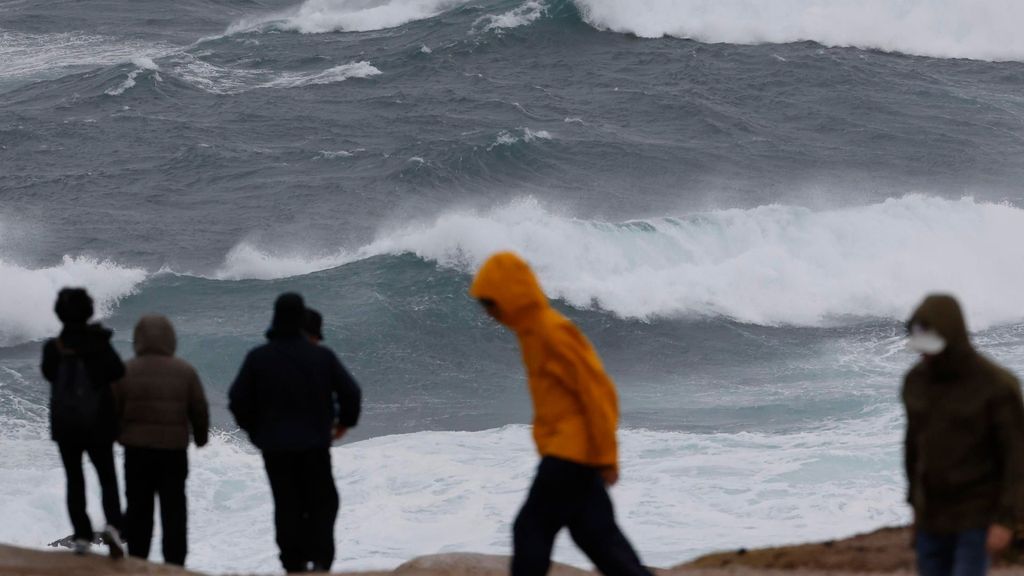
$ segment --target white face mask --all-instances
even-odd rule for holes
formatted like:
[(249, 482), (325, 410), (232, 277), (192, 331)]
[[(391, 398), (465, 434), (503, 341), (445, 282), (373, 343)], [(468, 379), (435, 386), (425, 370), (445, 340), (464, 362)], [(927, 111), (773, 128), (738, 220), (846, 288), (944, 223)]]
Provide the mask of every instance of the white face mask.
[(912, 327), (910, 335), (907, 341), (907, 348), (915, 352), (931, 356), (939, 355), (946, 349), (947, 343), (943, 337), (934, 331), (920, 327), (916, 325)]

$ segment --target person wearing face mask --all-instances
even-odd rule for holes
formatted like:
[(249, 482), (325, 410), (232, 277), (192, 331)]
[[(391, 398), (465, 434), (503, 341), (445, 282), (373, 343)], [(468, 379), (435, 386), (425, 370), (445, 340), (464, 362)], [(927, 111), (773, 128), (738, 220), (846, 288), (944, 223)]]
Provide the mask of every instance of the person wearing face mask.
[(914, 510), (914, 541), (920, 576), (970, 576), (986, 574), (992, 556), (1002, 553), (1012, 542), (1014, 525), (1024, 518), (1024, 409), (1019, 382), (1012, 374), (975, 350), (970, 340), (961, 307), (951, 295), (933, 295), (926, 298), (910, 319), (908, 347), (922, 356), (906, 376), (902, 394), (907, 416), (905, 463), (909, 486), (908, 501)]

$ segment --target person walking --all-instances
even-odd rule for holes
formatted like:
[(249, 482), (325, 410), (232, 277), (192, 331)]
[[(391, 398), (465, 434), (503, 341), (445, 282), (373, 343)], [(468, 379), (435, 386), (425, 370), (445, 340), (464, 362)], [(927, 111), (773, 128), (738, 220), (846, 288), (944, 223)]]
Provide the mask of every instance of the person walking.
[(229, 408), (238, 424), (262, 453), (275, 504), (276, 537), (283, 566), (287, 572), (328, 571), (333, 562), (335, 553), (333, 534), (339, 503), (332, 471), (330, 445), (358, 423), (361, 406), (361, 389), (330, 349), (311, 342), (302, 331), (307, 311), (299, 294), (285, 293), (276, 300), (271, 329), (265, 334), (269, 342), (250, 351), (229, 391)]
[(1016, 522), (1024, 518), (1024, 410), (1019, 382), (1011, 373), (976, 351), (970, 340), (961, 307), (953, 297), (935, 294), (925, 299), (909, 320), (909, 348), (921, 354), (920, 361), (906, 374), (902, 394), (907, 416), (905, 463), (909, 487), (907, 500), (913, 509), (916, 554), (920, 576), (980, 576), (987, 572), (991, 557), (1008, 549)]
[(484, 263), (470, 287), (470, 295), (479, 301), (490, 316), (516, 333), (519, 340), (534, 408), (533, 435), (541, 460), (534, 482), (514, 525), (511, 576), (541, 576), (547, 574), (557, 532), (568, 526), (572, 538), (605, 576), (647, 576), (651, 575), (618, 527), (607, 488), (618, 482), (619, 474), (616, 432), (618, 416), (617, 393), (595, 350), (578, 328), (550, 305), (529, 265), (515, 254), (508, 252), (495, 254)]
[(116, 430), (111, 384), (124, 375), (125, 367), (110, 342), (113, 333), (99, 324), (88, 324), (94, 313), (93, 301), (85, 289), (79, 288), (65, 288), (60, 291), (55, 306), (55, 313), (64, 326), (60, 335), (47, 341), (43, 348), (41, 367), (44, 377), (51, 385), (50, 407), (51, 437), (58, 445), (67, 480), (67, 507), (74, 531), (73, 550), (78, 554), (86, 554), (93, 542), (94, 532), (86, 507), (86, 493), (82, 458), (87, 453), (96, 471), (102, 488), (102, 503), (107, 525), (102, 536), (113, 558), (124, 557), (124, 545), (121, 539), (122, 517), (117, 479), (115, 471), (113, 447)]
[(187, 507), (185, 490), (188, 473), (187, 449), (192, 436), (199, 447), (207, 445), (209, 429), (208, 405), (199, 376), (191, 365), (175, 356), (177, 341), (172, 323), (165, 316), (149, 315), (141, 318), (134, 329), (134, 358), (127, 363), (125, 377), (114, 383), (115, 410), (120, 426), (119, 441), (125, 448), (124, 464), (127, 506), (125, 535), (130, 556), (145, 559), (149, 558), (154, 522), (154, 499), (159, 496), (163, 539), (162, 550), (165, 563), (184, 566), (187, 553)]

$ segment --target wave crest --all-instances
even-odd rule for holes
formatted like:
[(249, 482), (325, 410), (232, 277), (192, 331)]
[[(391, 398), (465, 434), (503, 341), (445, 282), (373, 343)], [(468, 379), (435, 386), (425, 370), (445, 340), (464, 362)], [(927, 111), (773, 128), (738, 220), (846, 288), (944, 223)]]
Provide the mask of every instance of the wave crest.
[(963, 58), (1000, 61), (1024, 60), (1024, 35), (1019, 34), (1019, 23), (1024, 20), (1024, 4), (1016, 0), (947, 0), (940, 2), (929, 0), (764, 0), (573, 0), (587, 23), (599, 29), (652, 38), (670, 36), (714, 43), (749, 44), (813, 41), (830, 46), (846, 46), (944, 58)]
[(741, 322), (766, 325), (823, 326), (851, 317), (902, 319), (926, 292), (949, 291), (962, 297), (977, 328), (1018, 321), (1024, 313), (1024, 210), (1009, 205), (985, 203), (966, 198), (956, 201), (916, 195), (867, 206), (820, 211), (778, 205), (618, 223), (563, 217), (530, 197), (486, 211), (450, 211), (429, 222), (390, 230), (362, 248), (314, 258), (273, 256), (246, 243), (234, 248), (217, 276), (224, 279), (285, 277), (327, 269), (370, 257), (411, 253), (424, 259), (471, 274), (492, 252), (515, 249), (533, 264), (549, 294), (579, 308), (600, 308), (623, 318), (648, 319), (684, 316), (726, 317)]
[(484, 214), (448, 213), (426, 228), (406, 230), (376, 243), (375, 252), (413, 252), (427, 259), (471, 272), (493, 251), (514, 248), (535, 265), (547, 290), (575, 307), (600, 307), (623, 317), (644, 319), (681, 315), (723, 316), (744, 322), (771, 325), (821, 325), (845, 316), (903, 318), (922, 295), (937, 290), (953, 292), (965, 298), (972, 317), (983, 325), (1018, 320), (1024, 315), (1024, 270), (1017, 263), (1024, 261), (1024, 210), (1006, 205), (979, 203), (968, 197), (957, 202), (917, 195), (868, 206), (815, 212), (805, 208), (769, 206), (748, 210), (723, 210), (678, 219), (666, 218), (617, 224), (563, 218), (545, 210), (533, 200), (521, 201)]
[(0, 346), (7, 346), (52, 335), (59, 329), (59, 323), (52, 311), (53, 304), (60, 289), (67, 286), (81, 286), (87, 288), (95, 301), (97, 318), (108, 317), (120, 299), (133, 293), (139, 284), (145, 281), (148, 275), (143, 269), (123, 267), (109, 260), (98, 260), (93, 258), (64, 256), (61, 264), (52, 267), (35, 269), (26, 268), (0, 260), (0, 277), (5, 278), (0, 288)]
[(309, 33), (324, 33), (338, 31), (361, 32), (393, 28), (415, 21), (433, 17), (465, 3), (469, 0), (306, 0), (296, 9), (289, 12), (240, 20), (229, 27), (226, 35), (271, 29)]

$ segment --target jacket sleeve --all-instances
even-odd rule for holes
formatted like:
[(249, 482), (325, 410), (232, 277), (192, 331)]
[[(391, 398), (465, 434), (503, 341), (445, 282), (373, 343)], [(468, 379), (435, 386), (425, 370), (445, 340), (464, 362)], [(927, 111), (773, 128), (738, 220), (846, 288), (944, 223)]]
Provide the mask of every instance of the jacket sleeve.
[(257, 404), (252, 357), (250, 353), (245, 360), (239, 372), (229, 390), (229, 410), (233, 415), (239, 427), (252, 435), (256, 424)]
[(208, 443), (209, 433), (209, 411), (208, 404), (200, 378), (197, 372), (193, 369), (191, 372), (188, 395), (188, 416), (191, 424), (193, 436), (197, 446), (202, 447)]
[(616, 391), (593, 347), (575, 327), (568, 327), (558, 334), (558, 341), (554, 343), (554, 351), (549, 367), (577, 396), (583, 410), (591, 443), (592, 461), (599, 466), (618, 467), (617, 431), (618, 419), (618, 407)]
[(993, 422), (1003, 473), (996, 523), (1012, 528), (1016, 527), (1015, 522), (1021, 519), (1022, 513), (1021, 507), (1024, 502), (1024, 410), (1019, 383), (1013, 379), (1008, 393), (994, 400), (993, 411)]
[(112, 383), (111, 387), (114, 405), (114, 416), (120, 427), (124, 417), (126, 400), (126, 377), (117, 380)]
[(124, 363), (110, 342), (106, 340), (99, 355), (103, 373), (110, 384), (125, 377), (126, 370)]
[[(916, 421), (911, 415), (909, 410), (906, 410), (907, 426), (904, 439), (904, 468), (907, 481), (907, 489), (906, 502), (912, 505), (915, 489), (917, 462), (918, 455), (916, 439), (917, 434)], [(903, 395), (904, 401), (904, 405), (906, 405), (906, 384), (905, 382)]]
[(351, 428), (357, 425), (361, 414), (362, 394), (361, 388), (337, 357), (332, 354), (334, 362), (334, 371), (332, 382), (338, 407), (337, 412), (337, 420), (339, 425), (346, 428)]
[(56, 381), (60, 360), (55, 339), (50, 339), (45, 344), (43, 348), (41, 366), (41, 370), (44, 377), (48, 382), (52, 383)]

